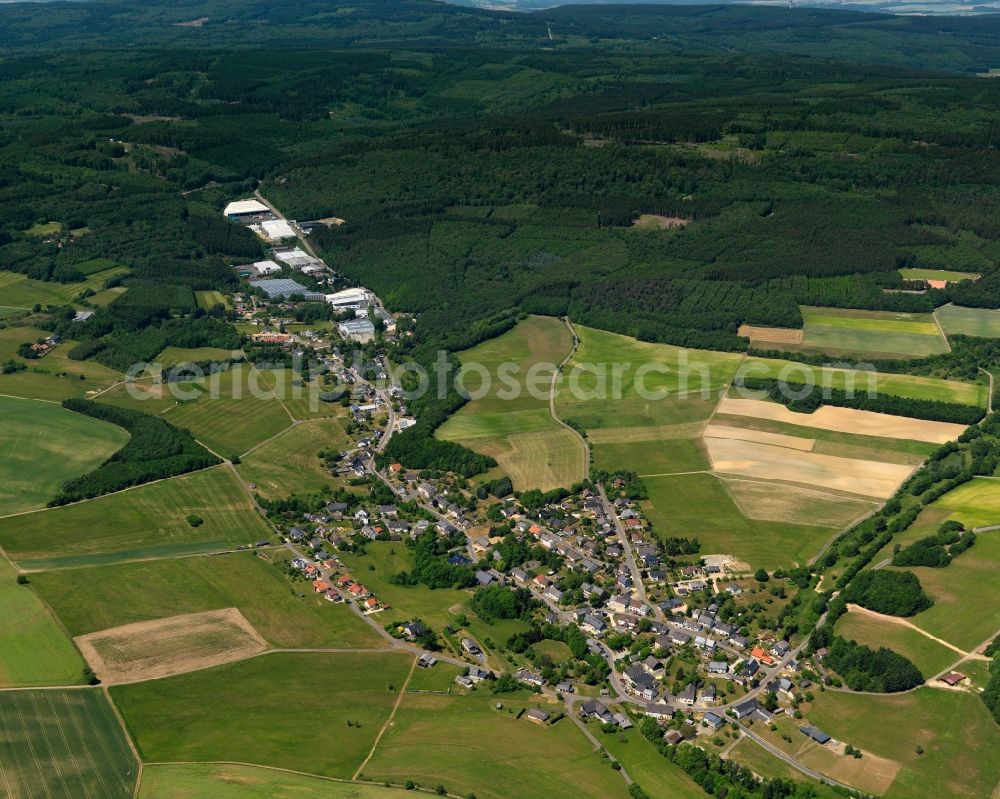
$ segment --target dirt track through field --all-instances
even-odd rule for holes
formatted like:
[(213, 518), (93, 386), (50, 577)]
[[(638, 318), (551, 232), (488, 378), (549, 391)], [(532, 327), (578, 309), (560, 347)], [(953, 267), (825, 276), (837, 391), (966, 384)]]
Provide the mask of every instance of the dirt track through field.
[(237, 608), (174, 616), (169, 618), (125, 625), (77, 637), (73, 639), (95, 673), (104, 683), (110, 684), (160, 678), (243, 659), (267, 650), (268, 645)]
[(705, 438), (711, 438), (761, 443), (807, 452), (812, 451), (815, 444), (814, 439), (804, 438), (782, 434), (756, 430), (749, 428), (730, 427), (713, 423), (707, 427), (704, 434)]
[(850, 612), (857, 613), (878, 619), (882, 621), (910, 628), (927, 638), (969, 659), (984, 660), (990, 660), (986, 656), (971, 652), (966, 652), (953, 644), (935, 636), (904, 618), (879, 613), (857, 605), (848, 603), (847, 607)]

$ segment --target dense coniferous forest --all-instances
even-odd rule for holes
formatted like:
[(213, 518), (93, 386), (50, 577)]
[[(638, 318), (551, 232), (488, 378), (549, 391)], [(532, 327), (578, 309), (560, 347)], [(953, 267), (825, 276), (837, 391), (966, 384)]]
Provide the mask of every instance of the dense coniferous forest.
[[(0, 269), (81, 291), (72, 302), (96, 313), (85, 323), (72, 323), (70, 308), (54, 308), (46, 327), (80, 342), (72, 355), (121, 369), (168, 346), (237, 346), (239, 337), (219, 324), (199, 324), (195, 291), (234, 290), (239, 282), (231, 266), (263, 255), (256, 237), (220, 217), (225, 203), (258, 188), (293, 219), (343, 218), (343, 226), (316, 228), (311, 243), (346, 279), (374, 289), (390, 309), (416, 313), (414, 331), (390, 354), (430, 365), (439, 349), (458, 351), (506, 331), (525, 313), (559, 315), (642, 339), (735, 352), (748, 349), (740, 324), (801, 326), (800, 304), (924, 313), (945, 303), (1000, 307), (1000, 159), (995, 148), (1000, 84), (973, 76), (1000, 61), (1000, 20), (923, 20), (846, 12), (728, 7), (570, 7), (529, 15), (479, 11), (422, 0), (296, 0), (278, 7), (257, 1), (185, 0), (168, 6), (111, 1), (0, 10)], [(472, 475), (493, 463), (432, 433), (464, 400), (453, 393), (412, 403), (420, 423), (394, 439), (384, 458)], [(993, 347), (963, 343), (946, 355), (892, 365), (895, 370), (969, 377), (1000, 360)], [(899, 267), (966, 269), (982, 279), (908, 294)], [(94, 275), (121, 295), (91, 305), (82, 281)], [(898, 408), (964, 422), (957, 409)]]

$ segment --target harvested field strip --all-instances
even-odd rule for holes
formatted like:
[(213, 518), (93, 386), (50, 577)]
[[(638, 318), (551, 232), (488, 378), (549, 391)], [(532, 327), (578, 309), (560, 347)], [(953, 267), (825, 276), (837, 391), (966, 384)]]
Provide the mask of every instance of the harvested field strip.
[(132, 795), (137, 773), (135, 760), (120, 724), (103, 692), (96, 689), (17, 691), (0, 693), (0, 786), (5, 797), (41, 797), (75, 799), (126, 799)]
[(642, 441), (675, 440), (696, 438), (702, 435), (706, 425), (701, 421), (671, 425), (635, 427), (611, 427), (588, 430), (588, 440), (593, 444), (605, 444), (628, 443)]
[(765, 327), (742, 324), (738, 330), (738, 335), (749, 338), (753, 342), (760, 342), (780, 344), (801, 344), (803, 340), (803, 330), (794, 328)]
[(235, 607), (221, 610), (175, 616), (155, 621), (135, 623), (77, 637), (75, 641), (96, 674), (106, 683), (118, 683), (164, 677), (217, 665), (251, 656), (267, 650), (266, 642)]
[(778, 479), (815, 486), (821, 486), (866, 496), (888, 498), (912, 471), (910, 467), (873, 461), (855, 460), (800, 451), (764, 444), (726, 439), (706, 439), (706, 445), (715, 471), (764, 479)]
[(812, 451), (815, 443), (813, 439), (799, 437), (750, 429), (712, 424), (707, 427), (704, 434), (705, 438), (712, 438), (753, 442), (788, 448), (807, 452)]
[(890, 459), (893, 457), (911, 457), (923, 459), (937, 449), (938, 445), (932, 443), (863, 435), (827, 430), (796, 424), (792, 424), (766, 419), (720, 413), (715, 416), (714, 423), (731, 427), (738, 427), (783, 434), (792, 436), (815, 439), (816, 443), (813, 451), (821, 451), (821, 447), (841, 445), (878, 450), (880, 458), (889, 462), (903, 462)]
[(835, 431), (900, 439), (923, 441), (942, 444), (955, 439), (966, 429), (963, 425), (914, 419), (846, 408), (823, 406), (811, 414), (796, 413), (781, 404), (760, 400), (727, 398), (722, 399), (718, 409), (720, 413), (761, 418), (803, 426)]
[(857, 445), (824, 441), (817, 441), (812, 451), (817, 453), (861, 460), (874, 460), (889, 463), (912, 466), (919, 466), (925, 459), (923, 455), (886, 450), (873, 446)]

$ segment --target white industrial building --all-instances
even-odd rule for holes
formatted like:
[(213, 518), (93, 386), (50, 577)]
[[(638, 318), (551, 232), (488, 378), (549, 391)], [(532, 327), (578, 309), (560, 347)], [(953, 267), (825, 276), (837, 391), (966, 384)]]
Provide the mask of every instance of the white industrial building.
[(260, 223), (259, 227), (264, 237), (271, 241), (279, 241), (288, 238), (295, 238), (297, 235), (287, 220), (281, 219), (272, 219)]
[(269, 214), (270, 212), (267, 206), (255, 199), (241, 200), (229, 203), (224, 210), (224, 215), (231, 220), (238, 221), (249, 218), (262, 214)]
[(282, 267), (278, 264), (270, 260), (255, 262), (252, 265), (255, 272), (259, 275), (269, 275), (278, 273), (282, 271)]
[(361, 287), (357, 287), (326, 295), (325, 301), (336, 309), (344, 310), (364, 308), (371, 304), (374, 297), (373, 293), (365, 288)]
[(375, 331), (374, 325), (368, 318), (357, 318), (337, 324), (338, 331), (345, 339), (350, 339), (364, 343), (372, 339)]

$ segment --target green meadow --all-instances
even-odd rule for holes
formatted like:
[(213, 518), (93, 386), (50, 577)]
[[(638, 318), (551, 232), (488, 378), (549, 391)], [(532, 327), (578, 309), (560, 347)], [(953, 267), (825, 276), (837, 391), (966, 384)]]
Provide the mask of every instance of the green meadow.
[[(534, 707), (541, 698), (525, 693), (503, 695), (501, 711), (494, 708), (497, 698), (478, 692), (464, 697), (406, 693), (391, 725), (361, 774), (366, 779), (402, 784), (409, 780), (428, 786), (443, 785), (450, 793), (465, 796), (473, 793), (481, 799), (506, 799), (511, 796), (543, 796), (552, 799), (609, 799), (629, 796), (622, 776), (601, 758), (572, 721), (566, 717), (553, 726), (542, 726), (515, 717), (520, 708)], [(553, 715), (563, 708), (560, 704), (545, 707)]]
[(705, 793), (688, 775), (669, 761), (636, 729), (606, 733), (600, 730), (596, 724), (590, 724), (590, 730), (612, 757), (620, 763), (632, 779), (651, 797), (663, 796), (672, 799), (704, 799)]
[(165, 411), (165, 418), (176, 426), (189, 429), (197, 439), (224, 458), (240, 455), (290, 426), (292, 422), (290, 415), (275, 392), (275, 377), (273, 373), (259, 371), (245, 364), (239, 364), (228, 370), (211, 375), (193, 386), (181, 385), (192, 396)]
[(84, 663), (78, 651), (30, 586), (16, 584), (16, 572), (6, 559), (0, 559), (0, 642), (0, 687), (19, 687), (66, 684), (70, 685), (82, 683)]
[(350, 442), (340, 422), (336, 418), (302, 423), (288, 429), (243, 457), (237, 469), (243, 479), (254, 484), (256, 493), (267, 499), (283, 498), (294, 494), (305, 495), (329, 488), (335, 481), (318, 456), (321, 451), (329, 450), (338, 451), (347, 447)]
[(835, 531), (834, 527), (755, 520), (745, 517), (727, 491), (722, 480), (710, 473), (644, 478), (650, 499), (642, 504), (659, 537), (677, 536), (700, 539), (702, 552), (730, 554), (755, 566), (771, 569), (806, 563)]
[(26, 370), (0, 375), (0, 394), (53, 401), (57, 402), (68, 397), (81, 397), (108, 388), (123, 378), (122, 374), (93, 361), (75, 361), (67, 357), (75, 342), (67, 339), (39, 359), (26, 360), (15, 355), (20, 344), (34, 342), (49, 335), (46, 331), (28, 326), (12, 326), (0, 330), (0, 360), (5, 361), (12, 359), (25, 365)]
[(941, 672), (961, 657), (952, 650), (911, 628), (861, 613), (849, 612), (838, 621), (836, 631), (838, 635), (875, 649), (885, 646), (906, 657), (916, 665), (925, 679), (929, 679)]
[(865, 392), (872, 389), (882, 394), (918, 399), (923, 399), (971, 405), (985, 406), (988, 394), (988, 384), (976, 383), (891, 373), (822, 367), (814, 366), (788, 360), (748, 357), (740, 367), (740, 375), (750, 378), (763, 378), (782, 379), (795, 383), (804, 383), (810, 381), (815, 385), (832, 388)]
[(1000, 337), (1000, 310), (954, 306), (949, 304), (938, 309), (935, 313), (936, 317), (947, 335), (963, 335), (990, 338)]
[[(270, 531), (253, 507), (235, 475), (225, 467), (216, 467), (65, 506), (0, 520), (0, 544), (14, 561), (26, 569), (44, 569), (224, 550), (269, 537)], [(200, 517), (203, 523), (193, 528), (186, 519), (190, 514)]]
[(900, 357), (916, 357), (946, 352), (948, 347), (931, 314), (918, 314), (803, 307), (802, 314), (804, 323), (802, 348), (845, 355)]
[(143, 759), (158, 762), (185, 761), (229, 761), (278, 767), (325, 776), (349, 779), (371, 749), (398, 696), (414, 661), (405, 654), (276, 653), (169, 678), (111, 688), (111, 695), (122, 714)]
[(236, 606), (267, 642), (278, 648), (379, 648), (385, 641), (343, 604), (332, 604), (314, 593), (310, 584), (303, 581), (291, 584), (285, 575), (290, 552), (270, 550), (263, 552), (242, 552), (225, 555), (170, 559), (45, 572), (32, 575), (32, 585), (74, 637), (127, 624)]
[(0, 396), (0, 516), (42, 507), (57, 494), (65, 481), (87, 473), (127, 443), (129, 436), (123, 429), (64, 409), (56, 404)]
[(225, 764), (174, 764), (168, 765), (144, 766), (138, 799), (398, 799), (403, 795), (401, 789), (339, 781), (268, 768)]
[(1000, 564), (1000, 530), (979, 533), (975, 546), (956, 557), (946, 568), (912, 567), (908, 569), (917, 575), (925, 592), (934, 600), (934, 606), (909, 619), (917, 626), (965, 651), (973, 651), (1000, 629), (1000, 582), (996, 578)]
[[(900, 764), (900, 770), (884, 799), (921, 799), (932, 796), (941, 799), (960, 799), (992, 796), (1000, 778), (1000, 730), (979, 698), (969, 693), (921, 688), (903, 695), (871, 696), (829, 691), (816, 694), (816, 699), (807, 712), (808, 720), (834, 737)], [(923, 753), (917, 754), (918, 745)]]

